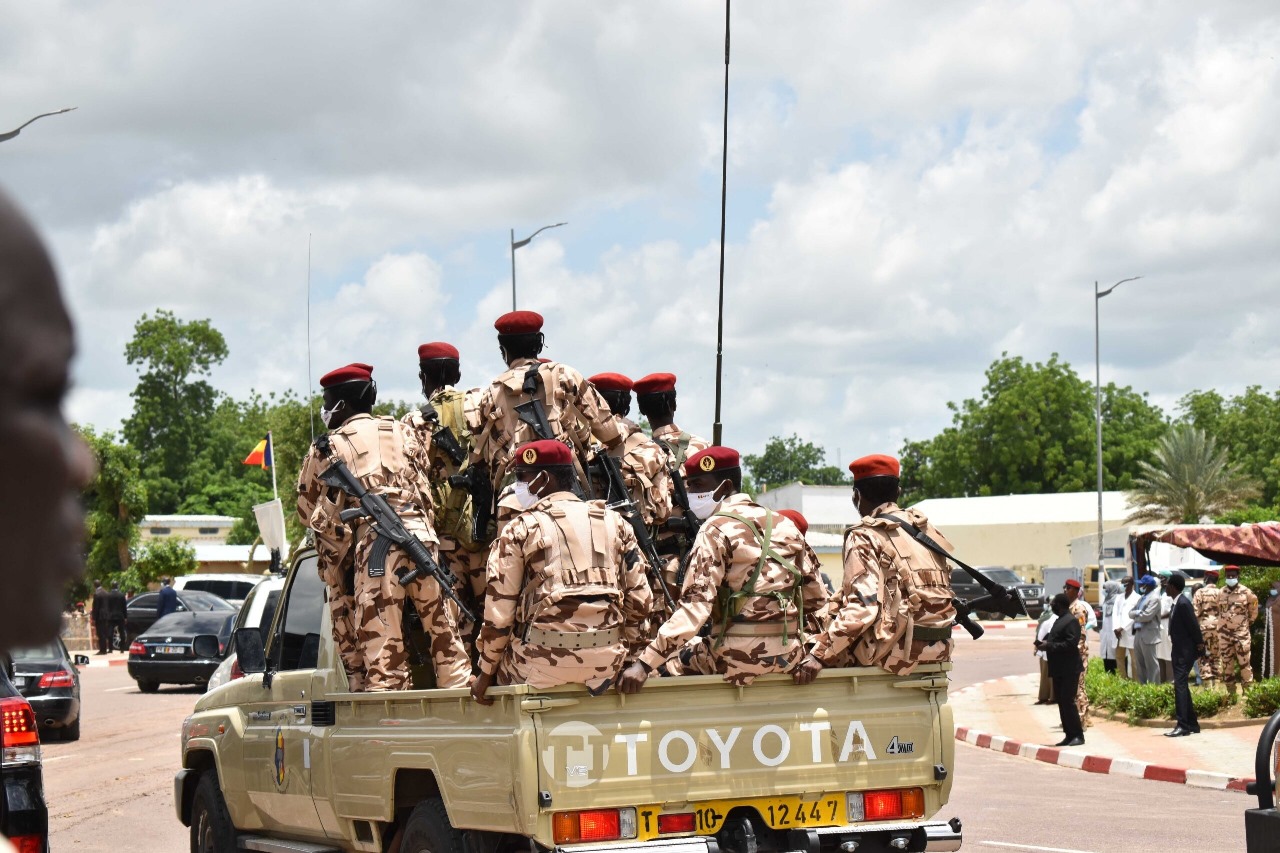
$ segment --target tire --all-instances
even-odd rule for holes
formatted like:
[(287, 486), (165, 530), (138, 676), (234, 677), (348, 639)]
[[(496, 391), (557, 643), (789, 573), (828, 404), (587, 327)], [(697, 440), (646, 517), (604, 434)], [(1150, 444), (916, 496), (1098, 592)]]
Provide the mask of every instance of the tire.
[(427, 799), (419, 803), (411, 813), (406, 823), (400, 847), (400, 853), (464, 853), (466, 847), (463, 833), (450, 825), (443, 801), (437, 797)]
[(238, 853), (237, 836), (218, 785), (216, 772), (206, 772), (201, 777), (197, 785), (192, 804), (190, 831), (190, 853)]
[(997, 612), (989, 614), (989, 618), (996, 621), (1000, 621), (1005, 619), (1007, 615), (1002, 612)]
[(61, 740), (69, 742), (79, 741), (81, 732), (80, 718), (78, 717), (74, 722), (64, 727), (61, 731)]
[(143, 693), (154, 693), (158, 691), (159, 687), (159, 682), (142, 679), (136, 679), (139, 690)]

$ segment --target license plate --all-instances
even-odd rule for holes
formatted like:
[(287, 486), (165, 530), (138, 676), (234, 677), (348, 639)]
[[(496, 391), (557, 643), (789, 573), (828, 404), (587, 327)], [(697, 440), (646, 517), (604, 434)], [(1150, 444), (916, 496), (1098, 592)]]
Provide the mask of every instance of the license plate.
[(730, 811), (736, 807), (746, 806), (753, 807), (770, 828), (779, 829), (814, 828), (847, 824), (846, 801), (843, 794), (830, 794), (814, 799), (803, 799), (797, 796), (705, 801), (700, 803), (694, 808), (696, 832), (701, 835), (710, 835), (719, 831)]
[(158, 648), (158, 652), (162, 654), (181, 655), (185, 654), (186, 650), (185, 647), (175, 646), (163, 646)]
[(26, 677), (16, 677), (13, 679), (15, 687), (20, 688), (24, 687), (26, 684)]

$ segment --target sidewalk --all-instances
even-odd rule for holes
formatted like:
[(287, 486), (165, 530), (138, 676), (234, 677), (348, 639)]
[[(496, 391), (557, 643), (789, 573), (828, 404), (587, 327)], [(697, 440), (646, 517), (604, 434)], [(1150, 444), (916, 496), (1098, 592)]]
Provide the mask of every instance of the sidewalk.
[(957, 740), (1010, 754), (1098, 773), (1112, 773), (1216, 789), (1244, 791), (1245, 784), (1252, 779), (1257, 740), (1265, 720), (1242, 727), (1204, 730), (1199, 734), (1181, 738), (1164, 738), (1165, 728), (1146, 728), (1092, 716), (1083, 747), (1057, 749), (1051, 745), (1063, 739), (1056, 705), (1037, 706), (1038, 672), (981, 682), (950, 694), (949, 700), (954, 708)]
[(100, 655), (95, 652), (77, 652), (80, 654), (87, 654), (90, 659), (89, 667), (94, 668), (112, 666), (123, 666), (127, 664), (129, 656), (127, 652), (112, 651), (105, 655)]

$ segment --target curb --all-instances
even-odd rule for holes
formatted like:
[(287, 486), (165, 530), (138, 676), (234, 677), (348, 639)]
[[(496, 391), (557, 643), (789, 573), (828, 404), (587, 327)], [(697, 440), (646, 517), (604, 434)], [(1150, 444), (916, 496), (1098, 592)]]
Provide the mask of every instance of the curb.
[(94, 659), (87, 665), (79, 667), (80, 669), (91, 668), (99, 668), (125, 666), (128, 662), (127, 658), (119, 659)]
[[(1121, 712), (1111, 713), (1099, 710), (1090, 709), (1089, 716), (1099, 720), (1108, 720), (1122, 722), (1132, 726), (1146, 728), (1171, 728), (1177, 723), (1174, 719), (1154, 719), (1130, 720), (1128, 714)], [(1211, 717), (1198, 721), (1201, 728), (1207, 730), (1242, 728), (1254, 726), (1261, 728), (1266, 722), (1265, 718), (1234, 720), (1216, 720)]]

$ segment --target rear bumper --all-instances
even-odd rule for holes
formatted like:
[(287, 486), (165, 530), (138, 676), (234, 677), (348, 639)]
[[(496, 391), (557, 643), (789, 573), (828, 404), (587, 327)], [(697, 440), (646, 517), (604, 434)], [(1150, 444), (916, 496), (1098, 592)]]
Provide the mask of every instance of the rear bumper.
[(134, 679), (161, 683), (198, 684), (206, 683), (220, 662), (215, 660), (167, 661), (154, 661), (130, 659), (127, 666), (128, 674)]
[(36, 696), (28, 698), (39, 725), (43, 727), (64, 727), (73, 723), (79, 718), (80, 710), (80, 702), (78, 698), (68, 695), (62, 696)]
[[(949, 822), (889, 822), (824, 828), (808, 831), (808, 853), (841, 853), (843, 844), (855, 841), (858, 850), (959, 851), (963, 842), (960, 820), (954, 819)], [(556, 848), (557, 853), (659, 853), (724, 853), (716, 838), (698, 837), (636, 842), (571, 845)], [(889, 843), (900, 838), (906, 846), (892, 847)]]

